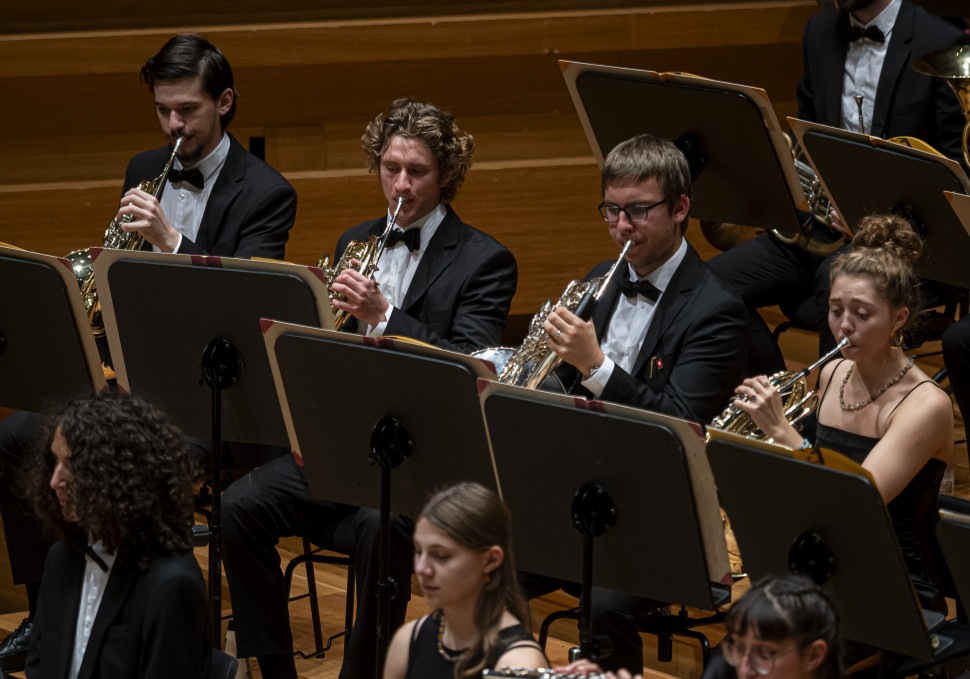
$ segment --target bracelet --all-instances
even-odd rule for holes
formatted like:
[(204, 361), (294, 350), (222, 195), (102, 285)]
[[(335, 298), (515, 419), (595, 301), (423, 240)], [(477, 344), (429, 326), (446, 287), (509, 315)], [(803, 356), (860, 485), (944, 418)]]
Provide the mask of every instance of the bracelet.
[(813, 447), (811, 442), (806, 438), (803, 438), (803, 442), (802, 443), (799, 447), (799, 449), (805, 449)]

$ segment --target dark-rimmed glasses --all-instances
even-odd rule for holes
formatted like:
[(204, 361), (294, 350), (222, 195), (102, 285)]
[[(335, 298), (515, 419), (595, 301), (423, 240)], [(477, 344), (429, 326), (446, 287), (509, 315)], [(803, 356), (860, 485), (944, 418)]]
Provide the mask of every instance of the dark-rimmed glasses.
[(650, 205), (633, 205), (622, 207), (607, 203), (601, 203), (598, 208), (602, 218), (607, 222), (612, 224), (619, 221), (621, 213), (625, 213), (630, 222), (634, 223), (638, 223), (646, 221), (650, 210), (666, 202), (666, 198)]
[(778, 651), (768, 646), (761, 644), (755, 644), (749, 647), (739, 642), (729, 634), (720, 644), (724, 660), (737, 669), (747, 654), (749, 666), (757, 673), (763, 676), (768, 675), (772, 670), (776, 660), (794, 651), (798, 646), (794, 646), (785, 651)]

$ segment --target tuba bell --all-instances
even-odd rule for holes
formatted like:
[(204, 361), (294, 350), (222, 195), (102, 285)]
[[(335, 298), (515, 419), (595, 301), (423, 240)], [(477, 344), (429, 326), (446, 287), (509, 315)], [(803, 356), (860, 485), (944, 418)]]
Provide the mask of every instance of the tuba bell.
[[(89, 249), (71, 251), (66, 257), (70, 261), (80, 289), (85, 310), (95, 338), (103, 337), (105, 332)], [(115, 217), (109, 224), (103, 236), (103, 247), (113, 249), (139, 250), (144, 245), (144, 238), (140, 233), (123, 231), (121, 227), (133, 220), (132, 215), (128, 214), (119, 218)], [(137, 188), (157, 198), (161, 195), (166, 180), (183, 140), (180, 136), (175, 142), (172, 152), (159, 176), (155, 178), (139, 182)]]
[[(345, 300), (344, 296), (332, 291), (332, 285), (335, 279), (346, 269), (353, 269), (357, 270), (366, 277), (371, 278), (378, 269), (378, 263), (386, 247), (387, 239), (396, 222), (401, 208), (406, 201), (403, 197), (399, 197), (396, 208), (385, 229), (380, 237), (372, 235), (364, 242), (354, 240), (349, 243), (338, 261), (332, 267), (330, 256), (326, 254), (318, 260), (316, 266), (323, 270), (330, 300), (335, 329), (340, 330), (352, 317), (347, 311), (334, 307), (331, 302), (335, 299)], [(361, 263), (357, 266), (351, 265), (351, 259), (356, 259)]]
[[(804, 419), (818, 408), (819, 394), (807, 388), (806, 377), (815, 369), (826, 362), (851, 343), (844, 337), (836, 347), (811, 365), (797, 373), (789, 371), (779, 371), (768, 378), (769, 385), (777, 389), (781, 395), (786, 419), (799, 432), (804, 425)], [(749, 414), (735, 405), (734, 401), (747, 401), (747, 395), (732, 398), (725, 409), (710, 423), (708, 427), (758, 440), (767, 440), (771, 442), (759, 428)]]
[(912, 65), (913, 69), (922, 74), (945, 79), (960, 101), (963, 113), (967, 120), (963, 130), (962, 139), (962, 151), (965, 164), (970, 168), (970, 152), (968, 152), (968, 142), (970, 142), (970, 46), (962, 45), (932, 52), (917, 58)]

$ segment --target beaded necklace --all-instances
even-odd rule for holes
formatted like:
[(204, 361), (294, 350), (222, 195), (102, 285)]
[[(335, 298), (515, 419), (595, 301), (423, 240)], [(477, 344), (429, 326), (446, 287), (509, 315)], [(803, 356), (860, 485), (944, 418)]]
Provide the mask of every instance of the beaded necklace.
[(844, 392), (846, 384), (853, 374), (856, 366), (854, 364), (850, 367), (842, 381), (839, 391), (839, 400), (842, 411), (853, 411), (858, 410), (870, 404), (890, 388), (901, 380), (914, 364), (914, 359), (910, 357), (907, 364), (893, 377), (875, 393), (870, 395), (869, 399), (861, 402), (846, 404), (844, 400)]
[(443, 639), (445, 627), (445, 617), (443, 613), (441, 614), (439, 623), (437, 637), (437, 649), (439, 653), (446, 661), (453, 662), (457, 661), (465, 652), (468, 649), (457, 650), (453, 650), (446, 647), (443, 642)]

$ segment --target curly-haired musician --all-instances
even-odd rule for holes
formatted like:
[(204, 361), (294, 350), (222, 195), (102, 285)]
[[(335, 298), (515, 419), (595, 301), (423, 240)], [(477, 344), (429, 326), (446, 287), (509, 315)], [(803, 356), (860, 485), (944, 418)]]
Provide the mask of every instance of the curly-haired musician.
[(202, 677), (211, 653), (206, 638), (206, 593), (201, 571), (192, 552), (191, 533), (193, 523), (192, 466), (181, 432), (160, 412), (134, 396), (103, 394), (68, 404), (49, 420), (44, 437), (26, 467), (27, 496), (50, 534), (58, 540), (48, 553), (26, 671), (28, 677), (166, 677)]
[[(400, 198), (404, 200), (397, 218), (400, 237), (384, 254), (374, 281), (348, 269), (339, 275), (331, 288), (348, 299), (335, 305), (350, 312), (357, 322), (356, 330), (374, 336), (403, 335), (462, 352), (499, 345), (518, 278), (513, 255), (493, 238), (463, 223), (450, 205), (471, 162), (472, 137), (459, 129), (452, 115), (424, 102), (400, 99), (369, 124), (362, 141), (389, 208), (388, 215), (350, 228), (340, 239), (336, 250), (339, 257), (350, 240), (366, 241), (369, 235), (381, 235)], [(290, 456), (266, 464), (230, 486), (223, 498), (225, 565), (232, 598), (239, 654), (257, 657), (264, 677), (296, 679), (284, 586), (276, 546), (280, 536), (302, 535), (323, 546), (356, 556), (358, 605), (354, 626), (345, 646), (341, 679), (374, 676), (378, 659), (376, 645), (379, 512), (320, 500), (311, 496), (305, 475)], [(390, 574), (398, 585), (390, 603), (392, 630), (403, 624), (410, 592), (412, 523), (407, 517), (391, 515)]]
[[(124, 229), (139, 232), (156, 251), (227, 256), (283, 258), (285, 245), (296, 214), (296, 194), (287, 181), (276, 171), (244, 149), (226, 130), (236, 110), (236, 96), (232, 71), (226, 57), (206, 39), (191, 35), (176, 35), (142, 67), (141, 77), (149, 86), (167, 146), (135, 155), (128, 165), (119, 215), (131, 214), (134, 219)], [(49, 544), (41, 539), (37, 523), (16, 496), (14, 488), (25, 453), (38, 433), (40, 418), (35, 414), (20, 411), (0, 423), (0, 505), (14, 582), (26, 584), (30, 614), (0, 646), (0, 666), (9, 671), (21, 668), (30, 642), (31, 624), (44, 560)], [(175, 137), (184, 139), (175, 166), (186, 174), (170, 174), (159, 200), (134, 187), (140, 181), (157, 177), (170, 156)], [(107, 360), (106, 347), (102, 345), (103, 358)]]

